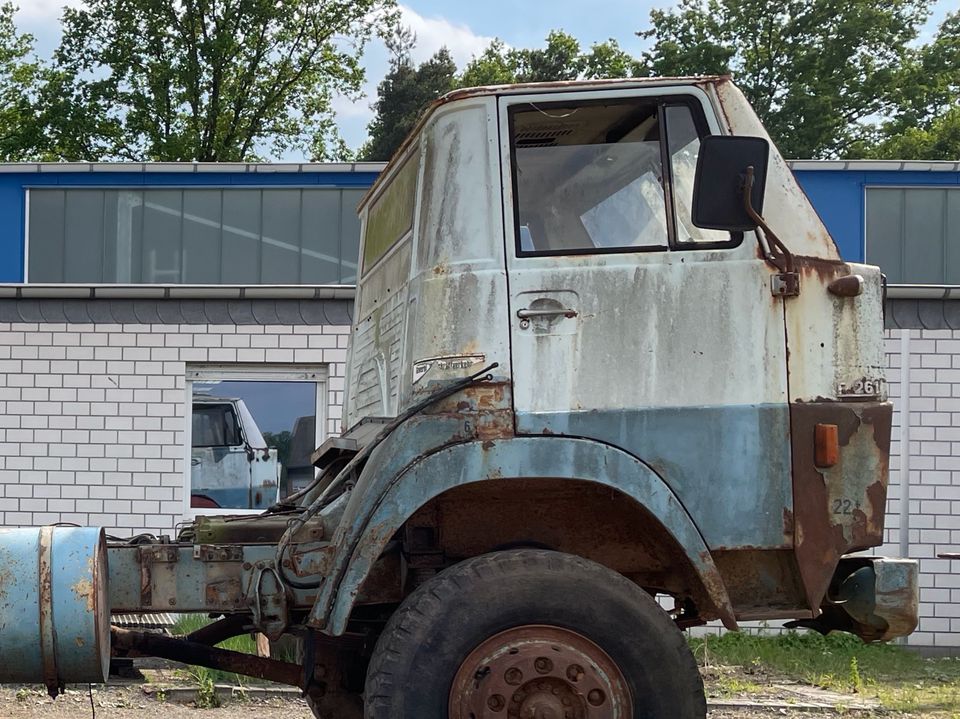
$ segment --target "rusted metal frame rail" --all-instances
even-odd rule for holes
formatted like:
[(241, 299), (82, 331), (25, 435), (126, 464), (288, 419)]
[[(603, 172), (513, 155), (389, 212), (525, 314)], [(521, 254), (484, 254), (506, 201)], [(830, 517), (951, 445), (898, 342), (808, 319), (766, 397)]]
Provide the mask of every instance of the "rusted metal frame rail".
[(307, 688), (307, 679), (304, 668), (300, 665), (219, 648), (185, 638), (175, 638), (155, 633), (111, 627), (111, 641), (114, 652), (123, 652), (130, 656), (153, 656), (189, 664), (198, 665), (299, 687), (303, 689)]

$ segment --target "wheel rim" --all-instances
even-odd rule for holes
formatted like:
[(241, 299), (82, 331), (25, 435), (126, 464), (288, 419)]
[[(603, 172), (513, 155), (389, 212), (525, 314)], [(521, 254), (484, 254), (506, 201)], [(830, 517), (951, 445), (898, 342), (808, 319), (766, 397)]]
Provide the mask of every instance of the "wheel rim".
[(508, 719), (633, 719), (632, 701), (626, 681), (618, 666), (599, 646), (580, 634), (560, 627), (537, 625), (526, 625), (504, 631), (484, 641), (467, 656), (454, 677), (449, 698), (449, 719), (503, 718)]

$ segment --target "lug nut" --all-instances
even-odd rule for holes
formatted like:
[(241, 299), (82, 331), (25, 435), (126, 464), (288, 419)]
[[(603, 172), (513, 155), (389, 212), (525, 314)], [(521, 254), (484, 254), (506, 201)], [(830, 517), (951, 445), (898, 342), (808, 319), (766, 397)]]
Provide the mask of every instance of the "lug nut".
[(601, 690), (597, 689), (593, 689), (588, 693), (587, 700), (592, 706), (599, 706), (604, 703), (605, 699), (605, 695)]
[(566, 673), (567, 678), (572, 682), (578, 682), (584, 675), (584, 671), (580, 665), (576, 664), (572, 664), (567, 668)]
[(494, 694), (488, 698), (487, 703), (488, 706), (492, 711), (497, 712), (501, 711), (505, 705), (505, 701), (504, 697), (498, 694)]
[(520, 684), (523, 679), (523, 674), (521, 670), (515, 667), (507, 670), (504, 675), (505, 683), (515, 686)]
[(535, 660), (534, 666), (536, 671), (541, 674), (546, 674), (552, 671), (553, 667), (553, 662), (549, 659), (545, 657), (540, 657)]

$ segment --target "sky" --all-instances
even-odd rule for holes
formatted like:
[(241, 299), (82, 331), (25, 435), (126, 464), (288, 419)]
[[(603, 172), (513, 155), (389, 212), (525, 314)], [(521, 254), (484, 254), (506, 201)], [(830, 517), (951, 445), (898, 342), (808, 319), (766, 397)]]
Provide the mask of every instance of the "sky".
[[(427, 59), (442, 46), (446, 46), (460, 67), (482, 51), (495, 37), (514, 47), (542, 46), (551, 29), (561, 29), (576, 36), (584, 47), (614, 37), (630, 54), (639, 55), (645, 43), (635, 33), (646, 28), (650, 9), (657, 7), (665, 8), (675, 4), (667, 0), (532, 0), (401, 0), (402, 21), (416, 33), (418, 42), (412, 58), (418, 62)], [(375, 41), (368, 47), (364, 62), (368, 74), (363, 97), (357, 101), (339, 97), (335, 102), (338, 126), (349, 147), (357, 149), (366, 138), (366, 126), (372, 117), (370, 106), (376, 96), (376, 85), (387, 71), (387, 54), (381, 43)], [(63, 4), (79, 5), (83, 0), (19, 0), (20, 10), (16, 19), (19, 28), (36, 36), (38, 54), (48, 58), (59, 39), (59, 18)], [(927, 41), (947, 13), (960, 9), (960, 0), (936, 0), (934, 12), (921, 38)], [(295, 161), (304, 158), (288, 157), (282, 159)]]

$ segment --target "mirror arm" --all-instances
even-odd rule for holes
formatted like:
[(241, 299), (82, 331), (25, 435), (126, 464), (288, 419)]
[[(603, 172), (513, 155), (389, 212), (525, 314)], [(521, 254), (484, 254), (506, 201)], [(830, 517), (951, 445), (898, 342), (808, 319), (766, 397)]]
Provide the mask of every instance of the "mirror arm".
[(780, 271), (790, 273), (794, 272), (794, 259), (792, 253), (774, 232), (770, 228), (762, 216), (753, 208), (751, 200), (754, 183), (754, 167), (751, 165), (746, 168), (746, 174), (743, 185), (743, 198), (745, 211), (763, 232), (771, 248), (775, 248), (779, 251), (779, 255), (772, 252), (767, 256), (765, 252), (766, 259)]

